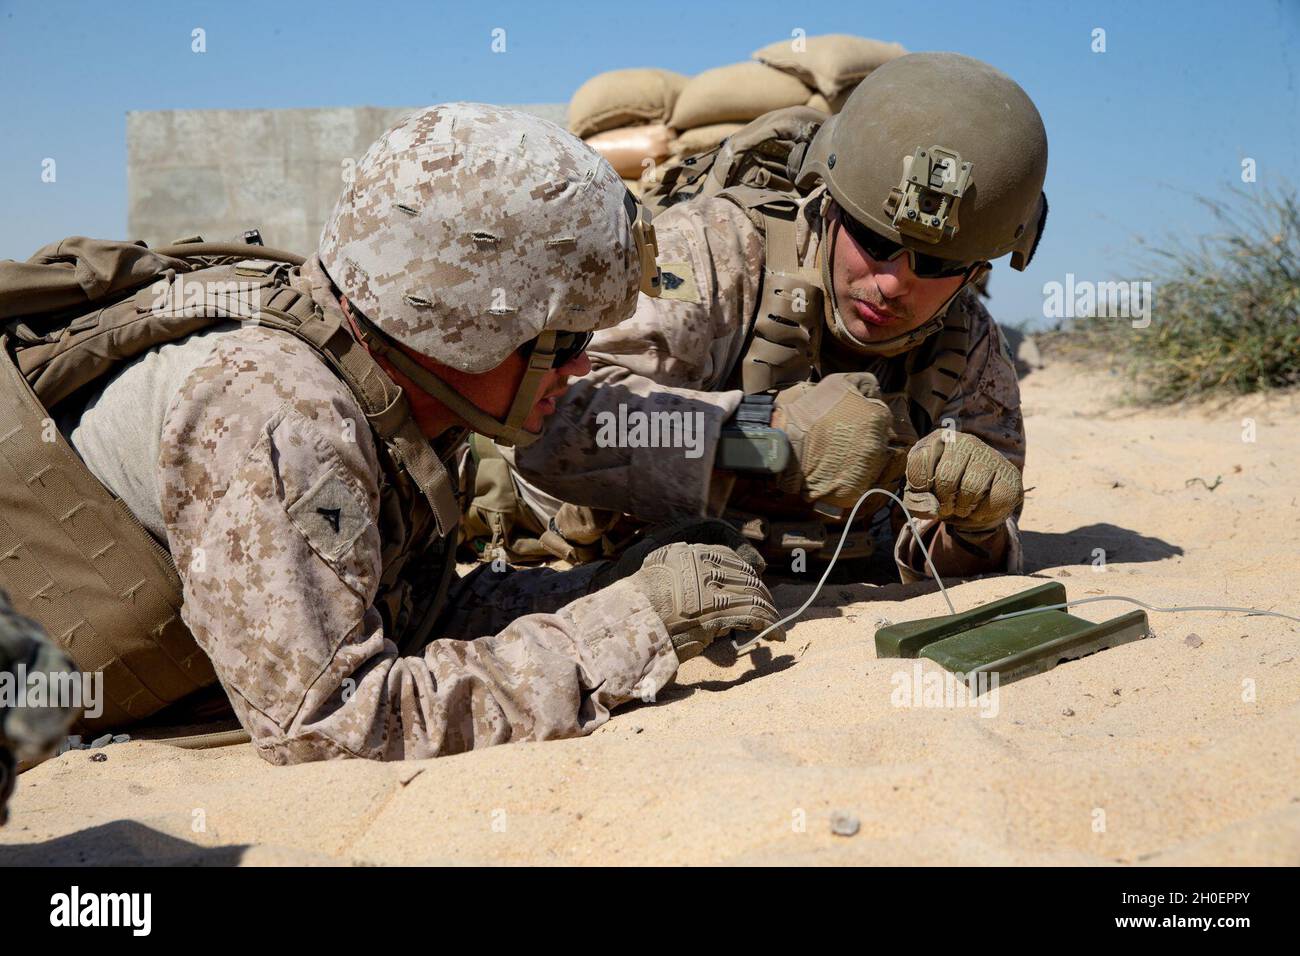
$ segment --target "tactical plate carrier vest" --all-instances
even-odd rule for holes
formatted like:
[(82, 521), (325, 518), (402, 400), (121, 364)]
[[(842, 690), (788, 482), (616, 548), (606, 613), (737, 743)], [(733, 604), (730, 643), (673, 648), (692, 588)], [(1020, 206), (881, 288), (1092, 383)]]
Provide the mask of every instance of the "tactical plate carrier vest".
[[(211, 664), (181, 620), (182, 586), (171, 556), (120, 501), (94, 477), (54, 424), (49, 410), (80, 390), (104, 379), (147, 350), (221, 322), (245, 319), (290, 334), (309, 345), (356, 397), (374, 434), (382, 469), (380, 512), (383, 569), (376, 605), (403, 651), (425, 643), (454, 571), (452, 552), (460, 511), (450, 474), (411, 419), (406, 396), (356, 341), (339, 309), (323, 310), (313, 302), (298, 256), (254, 246), (192, 242), (150, 251), (143, 244), (74, 238), (46, 246), (25, 263), (0, 262), (0, 582), (18, 610), (40, 622), (85, 672), (103, 672), (103, 716), (82, 723), (86, 730), (118, 728), (143, 719), (217, 681)], [(228, 292), (188, 301), (181, 290), (198, 283)]]
[(716, 194), (740, 207), (764, 236), (765, 260), (758, 306), (742, 357), (728, 384), (749, 394), (779, 389), (833, 372), (864, 370), (875, 374), (888, 403), (903, 402), (918, 436), (929, 433), (938, 422), (941, 410), (953, 399), (968, 357), (970, 329), (964, 308), (952, 308), (939, 331), (903, 354), (887, 358), (845, 354), (837, 364), (831, 339), (822, 344), (825, 325), (825, 294), (819, 268), (801, 264), (796, 235), (797, 195), (734, 185)]
[[(929, 335), (901, 354), (875, 358), (849, 353), (826, 335), (828, 309), (823, 272), (816, 264), (805, 264), (798, 245), (797, 222), (801, 202), (816, 190), (821, 180), (807, 172), (808, 159), (825, 146), (817, 136), (827, 116), (806, 107), (791, 107), (758, 118), (710, 152), (687, 158), (664, 172), (658, 183), (644, 184), (643, 201), (656, 212), (702, 195), (724, 199), (738, 205), (764, 237), (765, 259), (758, 306), (740, 359), (725, 385), (749, 394), (769, 392), (831, 373), (864, 370), (874, 374), (901, 430), (913, 429), (912, 442), (941, 425), (941, 412), (955, 397), (970, 349), (969, 317), (958, 299)], [(799, 547), (814, 553), (831, 538), (825, 520), (778, 521), (732, 507), (725, 515), (771, 556)], [(845, 556), (869, 554), (874, 547), (864, 534), (853, 533), (846, 543)]]

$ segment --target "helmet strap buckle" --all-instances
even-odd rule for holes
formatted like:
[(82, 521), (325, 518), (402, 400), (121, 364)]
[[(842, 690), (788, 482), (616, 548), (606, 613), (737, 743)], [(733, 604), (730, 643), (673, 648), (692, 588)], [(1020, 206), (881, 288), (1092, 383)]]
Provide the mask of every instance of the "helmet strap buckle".
[(537, 439), (538, 435), (527, 431), (524, 426), (528, 417), (541, 394), (546, 376), (553, 368), (556, 359), (555, 342), (557, 335), (554, 330), (542, 330), (530, 352), (524, 375), (517, 388), (513, 401), (504, 421), (498, 423), (501, 429), (493, 435), (498, 443), (521, 447), (527, 446)]

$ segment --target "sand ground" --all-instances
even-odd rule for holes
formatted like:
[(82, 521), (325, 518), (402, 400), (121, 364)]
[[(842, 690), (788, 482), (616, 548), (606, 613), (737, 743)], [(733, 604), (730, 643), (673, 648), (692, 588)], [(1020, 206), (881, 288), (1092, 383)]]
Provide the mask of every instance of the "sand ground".
[[(1153, 638), (1096, 654), (998, 689), (975, 706), (897, 706), (914, 663), (876, 658), (872, 639), (877, 623), (937, 615), (945, 606), (930, 586), (835, 585), (823, 593), (784, 643), (735, 662), (724, 652), (689, 662), (657, 704), (626, 708), (588, 739), (501, 747), (438, 760), (385, 765), (353, 761), (280, 768), (264, 764), (247, 745), (199, 752), (137, 742), (60, 756), (21, 776), (9, 826), (0, 831), (0, 863), (189, 862), (193, 863), (1006, 864), (1300, 864), (1300, 624), (1217, 613), (1152, 615)], [(951, 589), (958, 610), (1060, 578), (1071, 597), (1124, 593), (1157, 604), (1232, 604), (1300, 612), (1295, 576), (1300, 562), (1300, 446), (1294, 432), (1300, 394), (1247, 399), (1199, 409), (1129, 410), (1112, 405), (1119, 384), (1105, 374), (1056, 363), (1022, 383), (1029, 443), (1024, 531), (1027, 577), (974, 580)], [(786, 610), (802, 604), (811, 586), (782, 585), (775, 596)], [(1075, 613), (1099, 621), (1129, 609), (1109, 602), (1084, 606)], [(831, 833), (835, 812), (857, 818), (855, 836)]]

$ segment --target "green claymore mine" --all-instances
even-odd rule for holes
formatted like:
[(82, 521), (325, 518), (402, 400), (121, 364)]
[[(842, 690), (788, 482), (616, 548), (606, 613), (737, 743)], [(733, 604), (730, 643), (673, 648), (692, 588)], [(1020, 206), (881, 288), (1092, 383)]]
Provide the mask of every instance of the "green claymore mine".
[[(1064, 585), (1054, 581), (965, 612), (894, 624), (877, 630), (875, 637), (877, 657), (926, 658), (967, 677), (983, 672), (997, 675), (1000, 684), (1041, 673), (1065, 662), (1149, 636), (1146, 611), (1136, 610), (1102, 623), (1094, 623), (1050, 607), (1067, 603)], [(1010, 613), (1032, 611), (1008, 618)]]

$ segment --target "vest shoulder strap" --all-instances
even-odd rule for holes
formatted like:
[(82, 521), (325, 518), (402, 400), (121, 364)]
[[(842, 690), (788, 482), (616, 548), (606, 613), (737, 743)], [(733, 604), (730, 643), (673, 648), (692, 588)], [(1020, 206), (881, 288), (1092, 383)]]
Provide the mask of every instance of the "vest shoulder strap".
[(733, 186), (718, 195), (740, 207), (763, 235), (765, 258), (757, 309), (740, 365), (738, 386), (747, 394), (757, 394), (807, 380), (814, 366), (821, 339), (824, 294), (817, 269), (803, 266), (798, 246), (798, 218), (800, 211), (800, 197), (791, 193), (748, 186)]
[(800, 277), (815, 283), (820, 283), (820, 277), (815, 269), (803, 266), (800, 260), (797, 229), (801, 197), (794, 193), (742, 185), (729, 187), (718, 194), (719, 198), (724, 198), (741, 208), (763, 235), (765, 247), (765, 272)]

